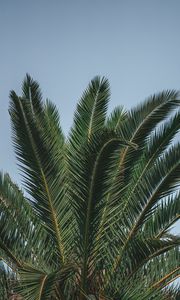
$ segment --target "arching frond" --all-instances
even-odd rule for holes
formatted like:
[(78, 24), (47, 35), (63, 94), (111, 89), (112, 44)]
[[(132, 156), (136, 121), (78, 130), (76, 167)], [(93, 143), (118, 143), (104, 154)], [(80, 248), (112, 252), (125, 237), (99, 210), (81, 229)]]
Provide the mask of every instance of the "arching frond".
[(22, 170), (26, 187), (28, 191), (33, 199), (33, 204), (41, 218), (42, 222), (46, 224), (46, 228), (54, 241), (54, 245), (59, 253), (60, 260), (63, 262), (65, 258), (65, 241), (68, 241), (65, 237), (68, 231), (67, 224), (67, 210), (64, 196), (66, 187), (65, 182), (65, 175), (63, 143), (64, 138), (61, 130), (59, 126), (59, 118), (55, 107), (48, 101), (45, 107), (43, 106), (38, 85), (31, 79), (28, 76), (24, 83), (23, 88), (25, 98), (20, 98), (13, 92), (11, 92), (10, 113), (12, 122), (13, 136), (16, 154)]

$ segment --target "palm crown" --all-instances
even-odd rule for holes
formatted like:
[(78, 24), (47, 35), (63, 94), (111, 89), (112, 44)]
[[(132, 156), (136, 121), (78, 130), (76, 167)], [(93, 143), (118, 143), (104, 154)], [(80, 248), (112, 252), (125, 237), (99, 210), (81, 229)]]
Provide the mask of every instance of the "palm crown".
[(73, 124), (67, 139), (63, 136), (57, 109), (49, 100), (43, 102), (39, 84), (27, 75), (22, 86), (22, 96), (18, 97), (15, 92), (11, 90), (9, 111), (11, 117), (13, 142), (26, 191), (25, 195), (11, 180), (8, 174), (0, 174), (0, 257), (11, 269), (16, 276), (14, 291), (27, 300), (54, 300), (117, 299), (121, 300), (150, 299), (175, 299), (178, 290), (168, 284), (178, 277), (179, 244), (180, 239), (168, 230), (178, 220), (180, 208), (179, 202), (180, 198), (179, 186), (180, 170), (180, 145), (172, 142), (180, 127), (180, 119), (178, 93), (174, 91), (165, 91), (151, 97), (130, 111), (126, 111), (121, 107), (117, 107), (107, 118), (107, 111), (110, 94), (109, 83), (105, 78), (95, 77), (83, 94), (75, 112)]

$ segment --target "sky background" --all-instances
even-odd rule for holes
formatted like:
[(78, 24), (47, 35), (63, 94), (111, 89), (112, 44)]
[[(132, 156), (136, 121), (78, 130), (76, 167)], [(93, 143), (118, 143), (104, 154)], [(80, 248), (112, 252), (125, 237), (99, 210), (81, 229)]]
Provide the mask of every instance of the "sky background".
[(88, 83), (95, 75), (105, 76), (109, 79), (111, 87), (111, 100), (109, 111), (117, 105), (122, 104), (127, 108), (134, 106), (151, 94), (166, 89), (180, 89), (180, 0), (174, 0), (34, 0), (0, 0), (0, 169), (8, 171), (16, 182), (20, 182), (11, 140), (10, 122), (8, 113), (9, 91), (14, 88), (19, 94), (22, 81), (27, 72), (40, 83), (44, 96), (55, 102), (61, 113), (61, 122), (66, 134), (72, 123), (73, 113), (77, 102)]

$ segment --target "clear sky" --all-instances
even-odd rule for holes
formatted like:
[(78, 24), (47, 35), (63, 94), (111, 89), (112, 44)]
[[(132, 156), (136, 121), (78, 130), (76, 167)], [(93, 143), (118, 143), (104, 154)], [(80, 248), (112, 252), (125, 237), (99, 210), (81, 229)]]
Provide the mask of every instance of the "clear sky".
[(56, 103), (61, 113), (62, 124), (66, 134), (71, 125), (73, 114), (77, 101), (88, 83), (95, 75), (104, 75), (110, 80), (112, 95), (110, 109), (119, 104), (123, 104), (128, 108), (137, 104), (151, 94), (164, 89), (180, 89), (180, 0), (174, 0), (35, 0), (0, 0), (0, 155), (0, 168), (9, 172), (16, 181), (20, 181), (15, 161), (10, 135), (10, 125), (8, 113), (8, 98), (10, 89), (14, 89), (19, 93), (22, 80), (28, 71), (41, 85), (44, 96), (49, 98)]

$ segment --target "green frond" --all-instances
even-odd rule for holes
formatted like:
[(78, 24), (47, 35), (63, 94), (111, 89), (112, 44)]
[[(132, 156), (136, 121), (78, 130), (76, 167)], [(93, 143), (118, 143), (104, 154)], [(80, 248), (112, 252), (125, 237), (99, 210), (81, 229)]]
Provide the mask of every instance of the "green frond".
[(150, 138), (144, 150), (144, 152), (140, 158), (135, 165), (133, 170), (132, 171), (130, 185), (132, 188), (130, 194), (132, 194), (136, 191), (136, 187), (138, 190), (138, 185), (146, 174), (150, 168), (151, 168), (156, 164), (156, 160), (161, 156), (162, 156), (165, 151), (170, 144), (172, 140), (177, 133), (180, 127), (180, 114), (178, 113), (168, 122), (167, 122), (155, 131), (153, 135)]
[(124, 122), (125, 121), (127, 116), (127, 112), (125, 110), (123, 106), (119, 106), (115, 108), (111, 114), (107, 119), (106, 123), (106, 127), (112, 130), (117, 130), (122, 126), (122, 122)]
[(180, 245), (180, 239), (175, 237), (171, 238), (164, 239), (162, 240), (154, 238), (148, 238), (139, 235), (139, 236), (133, 238), (126, 246), (126, 250), (124, 253), (124, 247), (118, 250), (119, 246), (117, 244), (117, 254), (119, 251), (119, 255), (115, 256), (117, 258), (113, 262), (113, 268), (107, 272), (106, 276), (105, 285), (106, 289), (108, 287), (111, 281), (115, 281), (122, 277), (124, 281), (131, 281), (133, 276), (135, 276), (139, 269), (142, 271), (142, 269), (148, 267), (149, 261), (153, 260), (164, 253), (166, 253), (172, 249), (178, 248), (176, 247)]
[(62, 288), (61, 288), (66, 280), (75, 272), (75, 267), (72, 265), (68, 265), (63, 267), (60, 271), (58, 271), (51, 273), (50, 271), (46, 270), (40, 270), (30, 266), (25, 267), (27, 268), (22, 268), (19, 272), (20, 280), (20, 284), (18, 288), (17, 287), (17, 292), (27, 300), (35, 300), (33, 299), (42, 300), (57, 299), (62, 300)]
[(143, 149), (150, 136), (159, 124), (160, 122), (165, 121), (167, 116), (180, 105), (180, 101), (178, 98), (179, 94), (174, 91), (165, 91), (149, 98), (144, 102), (129, 112), (125, 121), (119, 130), (123, 138), (132, 142), (138, 145), (139, 147), (138, 151), (128, 147), (124, 150), (120, 158), (118, 171), (123, 173), (125, 180), (131, 176), (131, 171), (134, 165), (141, 155), (142, 155)]
[(170, 115), (171, 111), (178, 107), (180, 102), (179, 98), (179, 93), (175, 91), (168, 90), (161, 93), (153, 95), (130, 111), (122, 129), (122, 133), (127, 140), (132, 140), (140, 146), (142, 146), (148, 136), (157, 125), (159, 123), (164, 120), (168, 116)]
[(34, 254), (38, 252), (38, 253), (42, 255), (44, 250), (45, 234), (42, 226), (38, 218), (33, 209), (17, 186), (12, 182), (8, 174), (2, 175), (4, 174), (0, 173), (0, 212), (1, 210), (0, 219), (0, 248), (4, 251), (4, 255), (7, 255), (11, 260), (13, 264), (17, 267), (21, 266), (23, 260), (30, 259), (33, 248)]
[(43, 107), (43, 99), (41, 90), (39, 85), (37, 81), (33, 80), (31, 76), (28, 74), (27, 73), (22, 84), (22, 98), (29, 101), (30, 103), (31, 109), (35, 114), (40, 113)]
[[(65, 240), (66, 242), (65, 236), (69, 230), (67, 227), (67, 206), (65, 202), (65, 170), (63, 146), (64, 140), (59, 124), (59, 119), (56, 108), (49, 102), (47, 102), (45, 108), (38, 99), (34, 98), (36, 95), (35, 91), (31, 96), (30, 99), (19, 98), (14, 92), (11, 92), (10, 114), (12, 122), (13, 136), (16, 154), (23, 172), (24, 179), (26, 188), (33, 199), (33, 204), (37, 211), (43, 223), (46, 223), (46, 228), (54, 242), (59, 253), (60, 259), (64, 262)], [(28, 77), (24, 84), (26, 83), (26, 91), (28, 91), (28, 84), (30, 89), (32, 89), (33, 83)]]
[(168, 286), (169, 283), (180, 275), (179, 259), (180, 259), (179, 245), (177, 245), (177, 246), (170, 250), (170, 251), (162, 253), (160, 256), (153, 258), (153, 260), (149, 261), (148, 266), (147, 279), (152, 283), (150, 284), (154, 287), (158, 287), (162, 288)]
[(91, 138), (91, 136), (100, 130), (103, 129), (106, 117), (107, 107), (109, 101), (110, 93), (108, 80), (103, 77), (101, 78), (97, 76), (92, 80), (83, 94), (80, 100), (74, 115), (74, 121), (71, 132), (70, 137), (70, 141), (74, 149), (78, 149), (86, 140)]
[(79, 254), (82, 255), (82, 288), (86, 291), (87, 282), (86, 282), (88, 267), (96, 239), (95, 238), (97, 234), (101, 215), (103, 212), (103, 208), (104, 204), (103, 200), (107, 191), (108, 183), (109, 179), (108, 174), (108, 170), (112, 162), (111, 161), (114, 151), (127, 144), (127, 142), (120, 140), (116, 133), (105, 131), (100, 134), (93, 135), (87, 144), (79, 153), (79, 159), (75, 158), (74, 160), (73, 152), (70, 151), (69, 156), (69, 165), (71, 177), (71, 195), (72, 203), (74, 207), (77, 220), (79, 234), (77, 238), (77, 246), (79, 249)]
[(143, 176), (138, 184), (136, 179), (135, 185), (135, 189), (133, 186), (133, 193), (130, 188), (127, 194), (127, 200), (125, 197), (126, 208), (125, 213), (130, 219), (133, 225), (137, 217), (138, 217), (136, 228), (138, 228), (140, 223), (150, 211), (153, 207), (156, 204), (164, 197), (171, 195), (179, 185), (180, 167), (180, 148), (178, 144), (173, 146), (160, 158), (156, 160), (155, 165), (151, 169), (146, 172), (146, 176)]
[(175, 195), (172, 195), (163, 200), (158, 206), (155, 210), (155, 211), (152, 215), (146, 222), (144, 225), (143, 229), (147, 234), (151, 236), (155, 236), (159, 238), (163, 237), (171, 228), (174, 224), (176, 222), (177, 222), (180, 216), (180, 204), (179, 206), (180, 200), (180, 194), (176, 193)]

